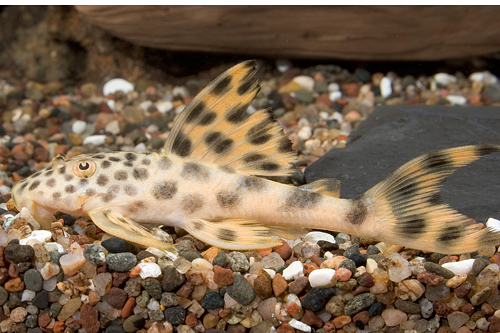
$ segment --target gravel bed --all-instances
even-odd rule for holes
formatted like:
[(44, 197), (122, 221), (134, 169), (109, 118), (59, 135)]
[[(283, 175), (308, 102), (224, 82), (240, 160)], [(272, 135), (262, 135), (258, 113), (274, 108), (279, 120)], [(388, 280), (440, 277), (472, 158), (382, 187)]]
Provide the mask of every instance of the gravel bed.
[[(437, 332), (500, 332), (499, 253), (495, 247), (460, 256), (425, 253), (389, 244), (371, 242), (341, 233), (313, 232), (275, 248), (256, 251), (225, 251), (208, 246), (179, 230), (166, 226), (164, 236), (174, 243), (180, 254), (176, 259), (152, 248), (145, 249), (105, 234), (89, 220), (64, 214), (47, 230), (42, 230), (26, 209), (17, 212), (8, 201), (12, 184), (35, 172), (61, 152), (70, 157), (81, 153), (117, 151), (154, 151), (161, 148), (175, 117), (209, 79), (193, 79), (180, 86), (143, 80), (131, 83), (121, 80), (87, 83), (77, 87), (68, 87), (57, 81), (44, 84), (31, 81), (19, 86), (0, 76), (1, 143), (0, 148), (0, 279), (0, 331), (5, 332), (225, 332)], [(261, 90), (248, 112), (270, 107), (301, 157), (297, 167), (303, 169), (330, 150), (344, 147), (351, 131), (380, 104), (500, 105), (500, 86), (496, 77), (487, 71), (469, 75), (438, 73), (430, 77), (400, 77), (395, 73), (372, 73), (360, 68), (351, 73), (335, 65), (325, 65), (303, 69), (293, 68), (288, 61), (277, 61), (275, 70), (261, 74)], [(300, 172), (291, 181), (301, 184)], [(491, 219), (492, 226), (500, 223)]]

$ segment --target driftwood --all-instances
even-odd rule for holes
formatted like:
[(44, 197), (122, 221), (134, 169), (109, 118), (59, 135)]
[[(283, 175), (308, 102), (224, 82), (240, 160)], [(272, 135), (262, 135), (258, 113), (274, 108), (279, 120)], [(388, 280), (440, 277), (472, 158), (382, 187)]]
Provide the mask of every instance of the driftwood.
[(85, 15), (89, 21), (103, 28), (112, 34), (139, 45), (171, 50), (217, 52), (259, 56), (362, 60), (436, 60), (465, 57), (500, 51), (500, 7), (496, 6), (128, 6), (76, 6), (77, 10)]

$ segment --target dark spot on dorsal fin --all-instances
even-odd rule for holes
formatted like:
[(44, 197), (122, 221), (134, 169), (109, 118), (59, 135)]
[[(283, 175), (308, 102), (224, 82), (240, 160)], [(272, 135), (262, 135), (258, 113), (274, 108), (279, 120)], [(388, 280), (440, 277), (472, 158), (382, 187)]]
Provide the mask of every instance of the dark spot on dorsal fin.
[(204, 102), (200, 101), (191, 111), (187, 117), (186, 120), (187, 123), (192, 123), (204, 112), (205, 108), (206, 107)]
[(222, 133), (220, 132), (211, 132), (206, 135), (205, 140), (204, 140), (207, 145), (211, 145), (212, 144), (216, 141), (221, 137), (222, 137)]
[(253, 153), (252, 154), (248, 154), (243, 157), (243, 161), (247, 163), (258, 161), (262, 160), (266, 158), (266, 155), (263, 154)]
[(182, 157), (184, 157), (188, 156), (191, 152), (192, 145), (191, 141), (184, 133), (180, 132), (179, 132), (176, 137), (173, 144), (172, 149), (173, 152)]
[(260, 123), (250, 128), (246, 134), (247, 141), (254, 145), (258, 145), (266, 143), (270, 140), (272, 139), (272, 134), (268, 133), (271, 129), (272, 128), (269, 124), (269, 120), (266, 119)]
[(266, 171), (275, 171), (279, 169), (279, 164), (272, 162), (263, 162), (265, 163), (261, 163), (258, 167), (258, 169)]
[(247, 80), (240, 85), (237, 90), (238, 94), (241, 96), (247, 93), (251, 88), (255, 86), (256, 81), (247, 79)]
[(211, 91), (214, 95), (218, 95), (218, 96), (222, 94), (226, 91), (229, 86), (231, 82), (231, 76), (228, 76), (224, 78), (219, 82), (215, 85), (215, 86)]
[(203, 126), (209, 125), (210, 124), (215, 120), (217, 116), (215, 112), (211, 112), (207, 113), (199, 120), (198, 125)]
[(228, 111), (225, 115), (226, 120), (233, 124), (237, 124), (242, 122), (247, 119), (249, 116), (247, 110), (250, 104), (246, 103), (248, 104), (239, 105)]

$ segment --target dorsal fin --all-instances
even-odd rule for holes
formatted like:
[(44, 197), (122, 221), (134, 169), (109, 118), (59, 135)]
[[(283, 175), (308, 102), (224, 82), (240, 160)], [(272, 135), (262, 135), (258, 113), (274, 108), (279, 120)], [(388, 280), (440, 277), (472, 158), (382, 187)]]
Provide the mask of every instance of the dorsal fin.
[(301, 186), (302, 187), (312, 191), (333, 197), (338, 198), (340, 197), (340, 182), (338, 179), (330, 178), (321, 179), (305, 185)]
[(256, 68), (256, 61), (246, 61), (231, 68), (219, 76), (197, 95), (177, 118), (164, 146), (164, 152), (176, 154), (183, 157), (205, 162), (227, 166), (247, 175), (282, 176), (293, 172), (290, 168), (290, 164), (296, 162), (296, 154), (292, 151), (290, 142), (272, 115), (264, 110), (260, 110), (250, 115), (246, 111), (259, 90), (258, 82), (255, 78)]

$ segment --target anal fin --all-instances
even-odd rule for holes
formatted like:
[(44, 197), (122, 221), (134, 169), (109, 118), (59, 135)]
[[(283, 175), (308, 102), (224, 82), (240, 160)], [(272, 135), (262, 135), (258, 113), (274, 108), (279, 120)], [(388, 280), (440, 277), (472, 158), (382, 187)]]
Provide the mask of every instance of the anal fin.
[(236, 219), (219, 221), (215, 222), (202, 219), (195, 219), (188, 222), (183, 226), (185, 230), (195, 237), (206, 243), (220, 248), (234, 250), (249, 250), (273, 247), (281, 245), (281, 241), (273, 236), (272, 232), (266, 227), (255, 221), (243, 220)]
[(105, 232), (128, 241), (146, 246), (147, 247), (154, 247), (171, 253), (177, 256), (177, 251), (173, 245), (159, 240), (154, 237), (154, 235), (147, 230), (141, 225), (129, 218), (115, 212), (109, 209), (102, 209), (88, 212), (89, 216), (96, 225)]

